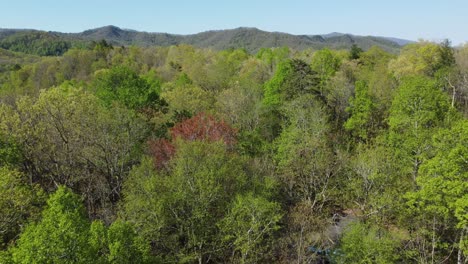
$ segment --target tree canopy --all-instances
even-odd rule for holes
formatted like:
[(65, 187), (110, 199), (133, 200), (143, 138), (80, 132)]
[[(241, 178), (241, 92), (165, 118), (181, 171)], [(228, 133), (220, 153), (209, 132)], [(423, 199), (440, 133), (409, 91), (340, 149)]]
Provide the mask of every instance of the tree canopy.
[[(64, 44), (59, 33), (32, 32), (0, 33), (0, 59), (0, 263), (465, 263), (468, 259), (467, 175), (468, 47), (452, 48), (449, 41), (438, 43), (420, 41), (404, 46), (399, 54), (387, 52), (382, 46), (369, 47), (353, 36), (338, 37), (355, 41), (341, 50), (322, 47), (305, 49), (295, 46), (253, 49), (260, 39), (252, 43), (243, 43), (247, 31), (258, 37), (258, 31), (242, 30), (220, 52), (215, 45), (207, 49), (194, 45), (201, 40), (192, 35), (194, 47), (179, 41), (180, 36), (131, 33), (114, 27), (88, 32), (93, 40), (72, 39)], [(99, 37), (106, 32), (124, 34), (111, 39)], [(154, 43), (165, 41), (163, 46), (138, 46), (139, 42)], [(278, 35), (277, 44), (288, 40), (287, 36)], [(238, 49), (230, 47), (232, 43), (246, 45)], [(311, 41), (321, 40), (310, 36), (303, 36)]]

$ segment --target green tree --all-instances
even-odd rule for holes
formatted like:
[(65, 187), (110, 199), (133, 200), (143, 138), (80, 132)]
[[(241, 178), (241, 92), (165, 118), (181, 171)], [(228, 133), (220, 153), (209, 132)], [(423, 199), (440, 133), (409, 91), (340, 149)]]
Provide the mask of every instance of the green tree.
[(65, 187), (61, 186), (48, 198), (47, 206), (42, 213), (42, 218), (37, 222), (29, 223), (21, 234), (16, 246), (10, 247), (8, 254), (3, 254), (7, 259), (10, 254), (12, 263), (141, 263), (148, 263), (151, 259), (149, 258), (148, 245), (145, 245), (129, 223), (120, 220), (116, 221), (107, 229), (101, 221), (95, 221), (91, 224), (87, 217), (85, 209), (82, 204), (82, 199)]
[(251, 58), (244, 63), (239, 75), (228, 88), (220, 92), (216, 97), (216, 110), (226, 118), (224, 119), (231, 121), (231, 124), (240, 130), (254, 130), (259, 127), (260, 117), (260, 109), (263, 92), (263, 83), (269, 79), (266, 67), (259, 59)]
[(210, 57), (211, 62), (206, 65), (206, 80), (198, 84), (205, 90), (211, 92), (218, 92), (223, 90), (229, 87), (235, 77), (239, 75), (239, 73), (242, 68), (243, 64), (249, 57), (247, 52), (243, 49), (236, 49), (232, 50), (227, 50), (216, 53), (211, 59)]
[(318, 79), (319, 81), (317, 89), (321, 97), (325, 97), (328, 91), (326, 91), (327, 84), (331, 77), (338, 71), (341, 64), (341, 58), (334, 52), (329, 49), (325, 48), (314, 53), (312, 59), (310, 66), (313, 71), (317, 73)]
[(116, 220), (118, 221), (113, 222), (107, 231), (107, 237), (109, 252), (107, 259), (108, 259), (108, 263), (123, 264), (136, 263), (146, 263), (149, 261), (148, 254), (149, 245), (145, 245), (133, 228), (133, 226), (127, 222), (120, 220)]
[(287, 60), (279, 64), (274, 76), (264, 85), (264, 96), (262, 102), (263, 117), (262, 132), (267, 140), (271, 141), (278, 136), (281, 131), (281, 128), (284, 116), (281, 112), (281, 107), (287, 102), (306, 94), (312, 94), (324, 102), (326, 100), (317, 89), (318, 79), (315, 72), (310, 68), (308, 64), (300, 60), (295, 59), (293, 60)]
[(225, 145), (221, 142), (210, 143), (201, 141), (186, 142), (179, 140), (176, 145), (177, 150), (176, 155), (171, 161), (171, 168), (166, 176), (162, 171), (156, 172), (151, 161), (143, 161), (141, 166), (134, 169), (125, 185), (125, 199), (124, 205), (126, 218), (135, 225), (138, 231), (160, 251), (165, 252), (166, 258), (175, 260), (179, 262), (190, 262), (197, 261), (201, 263), (217, 257), (221, 246), (217, 223), (227, 214), (229, 205), (239, 191), (246, 187), (246, 177), (242, 167), (242, 160), (234, 154), (228, 152)]
[(359, 222), (349, 224), (341, 240), (339, 249), (333, 254), (336, 262), (339, 263), (360, 263), (364, 264), (371, 263), (396, 263), (399, 258), (398, 253), (399, 240), (386, 230)]
[[(421, 215), (425, 215), (432, 216), (431, 222), (433, 227), (429, 234), (432, 236), (432, 256), (435, 248), (442, 253), (441, 259), (450, 257), (450, 252), (447, 252), (446, 248), (441, 240), (449, 242), (453, 245), (457, 245), (459, 251), (458, 256), (458, 262), (468, 255), (467, 239), (468, 221), (468, 195), (466, 191), (468, 188), (468, 162), (466, 158), (468, 155), (468, 121), (462, 120), (449, 129), (443, 129), (433, 137), (434, 152), (435, 156), (429, 159), (425, 164), (421, 166), (421, 172), (417, 180), (418, 190), (407, 194), (408, 202), (411, 208)], [(455, 232), (447, 234), (444, 228), (433, 229), (441, 224), (444, 224), (448, 228)]]
[(100, 98), (109, 106), (115, 101), (119, 102), (131, 109), (141, 109), (147, 107), (157, 107), (160, 103), (159, 95), (160, 87), (160, 83), (150, 83), (145, 79), (139, 76), (136, 72), (125, 66), (116, 66), (108, 70), (104, 70), (98, 73), (92, 85), (98, 97)]
[[(432, 154), (433, 146), (431, 139), (438, 129), (448, 127), (458, 118), (450, 106), (448, 96), (441, 91), (435, 82), (425, 77), (413, 77), (404, 80), (400, 86), (390, 108), (388, 141), (390, 149), (400, 162), (402, 166), (396, 169), (404, 183), (407, 179), (411, 179), (410, 189), (417, 190), (421, 168)], [(423, 262), (436, 259), (436, 246), (438, 239), (436, 230), (442, 230), (446, 229), (446, 224), (435, 219), (426, 214), (415, 214), (416, 210), (407, 209), (396, 213), (403, 219), (402, 225), (407, 227), (411, 234), (410, 245), (407, 251), (410, 258)]]
[(0, 249), (5, 248), (7, 243), (14, 239), (20, 232), (21, 227), (29, 221), (35, 220), (39, 216), (41, 207), (44, 201), (44, 195), (40, 187), (35, 184), (32, 185), (28, 184), (28, 180), (25, 175), (15, 170), (12, 170), (5, 167), (0, 167), (0, 240)]
[(308, 93), (317, 93), (315, 89), (318, 82), (315, 72), (311, 70), (308, 64), (300, 60), (287, 60), (279, 65), (272, 79), (265, 84), (265, 88), (263, 103), (266, 106), (274, 109), (280, 106), (283, 102), (291, 100), (301, 95)]
[(262, 48), (257, 52), (256, 57), (261, 60), (266, 64), (269, 71), (272, 74), (279, 64), (288, 59), (290, 56), (291, 50), (287, 47), (282, 47), (280, 48)]
[(55, 34), (41, 31), (23, 31), (14, 34), (2, 39), (0, 42), (0, 48), (8, 49), (14, 51), (22, 52), (42, 56), (59, 56), (66, 52), (71, 46), (71, 43), (62, 39)]
[(355, 93), (354, 97), (350, 99), (350, 106), (347, 110), (351, 115), (344, 125), (345, 129), (351, 132), (354, 137), (361, 140), (366, 141), (372, 137), (372, 134), (375, 134), (376, 126), (373, 115), (376, 107), (372, 97), (370, 95), (368, 89), (369, 89), (366, 83), (362, 81), (357, 81), (355, 85)]
[(275, 143), (276, 149), (275, 159), (277, 163), (277, 168), (280, 180), (282, 182), (289, 199), (293, 201), (308, 200), (314, 201), (314, 204), (318, 202), (326, 202), (327, 199), (323, 200), (328, 190), (322, 187), (329, 185), (332, 175), (333, 153), (327, 142), (327, 133), (329, 133), (329, 126), (327, 122), (325, 112), (311, 96), (303, 96), (289, 103), (283, 110), (289, 121)]
[(257, 197), (250, 193), (250, 194), (237, 196), (230, 211), (220, 223), (220, 227), (221, 231), (224, 236), (223, 240), (234, 244), (234, 249), (240, 253), (240, 259), (241, 263), (256, 263), (260, 260), (262, 260), (271, 248), (270, 242), (273, 235), (280, 227), (279, 223), (282, 217), (280, 204), (268, 200), (262, 197)]
[(288, 209), (286, 231), (283, 238), (286, 254), (290, 255), (293, 260), (299, 263), (312, 261), (313, 256), (307, 255), (306, 247), (312, 244), (328, 244), (328, 239), (322, 233), (330, 221), (329, 217), (332, 215), (333, 205), (337, 203), (338, 177), (342, 166), (335, 157), (328, 139), (330, 129), (325, 111), (312, 95), (305, 95), (288, 103), (282, 110), (288, 120), (280, 135), (274, 143), (275, 151), (274, 159), (276, 166), (276, 172), (281, 188), (284, 199), (283, 203), (288, 205)]
[(391, 106), (389, 120), (390, 132), (389, 139), (394, 149), (405, 163), (411, 168), (414, 183), (417, 177), (419, 168), (423, 161), (425, 153), (426, 155), (430, 147), (430, 139), (436, 128), (445, 126), (450, 119), (450, 117), (455, 118), (451, 109), (450, 109), (448, 97), (430, 79), (423, 77), (412, 77), (404, 80), (399, 88)]
[(115, 105), (110, 109), (101, 105), (98, 98), (86, 91), (73, 87), (60, 87), (43, 91), (36, 100), (27, 96), (16, 101), (16, 109), (5, 105), (0, 108), (0, 134), (10, 134), (10, 140), (18, 145), (22, 158), (21, 167), (32, 182), (36, 182), (47, 190), (53, 189), (56, 185), (60, 184), (72, 187), (85, 197), (91, 214), (96, 214), (102, 217), (112, 217), (111, 205), (119, 199), (122, 182), (133, 164), (139, 160), (139, 147), (146, 134), (146, 125), (135, 112)]
[(441, 46), (435, 43), (429, 42), (419, 42), (406, 45), (402, 50), (400, 56), (390, 62), (389, 67), (394, 73), (397, 78), (400, 79), (406, 76), (422, 75), (423, 76), (433, 77), (440, 69), (453, 64), (453, 54), (451, 55), (447, 46)]
[(10, 136), (0, 134), (0, 167), (5, 166), (14, 166), (14, 167), (19, 165), (21, 160), (21, 153), (20, 146), (18, 146), (17, 142), (16, 144)]
[(102, 221), (94, 221), (91, 225), (90, 229), (89, 242), (90, 247), (96, 255), (93, 263), (105, 264), (106, 263), (136, 263), (155, 263), (156, 259), (151, 257), (149, 253), (149, 246), (135, 231), (131, 224), (120, 219), (116, 219), (109, 227), (105, 226)]
[(206, 112), (212, 109), (214, 102), (213, 95), (200, 87), (193, 84), (192, 80), (190, 80), (186, 74), (181, 74), (175, 82), (171, 82), (164, 84), (161, 96), (169, 105), (169, 109), (172, 115), (175, 116), (185, 113), (191, 115), (195, 115), (201, 112)]
[(80, 198), (65, 187), (59, 187), (55, 193), (47, 200), (47, 207), (42, 214), (42, 218), (39, 222), (29, 224), (22, 233), (17, 243), (17, 246), (11, 249), (13, 259), (15, 263), (89, 263), (93, 261), (93, 253), (90, 248), (88, 243), (89, 229), (90, 224), (86, 216), (86, 212), (83, 206)]
[(379, 137), (376, 142), (369, 144), (358, 144), (348, 164), (350, 171), (348, 171), (348, 177), (345, 189), (340, 192), (343, 193), (343, 200), (350, 203), (346, 205), (357, 209), (365, 218), (369, 222), (384, 225), (395, 224), (395, 218), (405, 207), (405, 202), (404, 198), (401, 194), (412, 189), (412, 180), (406, 176), (407, 165), (402, 163), (400, 158), (395, 154), (392, 148), (385, 145)]
[(359, 59), (361, 54), (363, 51), (360, 47), (355, 44), (352, 44), (350, 51), (349, 58), (349, 59), (354, 60)]
[(398, 84), (392, 73), (388, 69), (389, 62), (394, 56), (377, 47), (373, 47), (367, 51), (362, 53), (359, 62), (358, 68), (353, 69), (352, 71), (358, 80), (365, 81), (368, 87), (368, 93), (374, 104), (373, 114), (374, 120), (374, 125), (380, 128), (387, 128), (387, 121), (391, 104), (397, 90)]
[(455, 65), (456, 61), (454, 53), (454, 49), (451, 47), (451, 43), (450, 40), (446, 39), (441, 43), (439, 45), (440, 61), (440, 65), (437, 66), (440, 68), (449, 68)]

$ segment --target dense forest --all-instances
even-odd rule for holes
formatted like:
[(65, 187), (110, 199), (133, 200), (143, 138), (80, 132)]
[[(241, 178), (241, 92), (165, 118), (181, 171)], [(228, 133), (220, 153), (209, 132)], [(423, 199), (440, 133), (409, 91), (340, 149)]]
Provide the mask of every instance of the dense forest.
[(349, 49), (322, 49), (262, 48), (255, 52), (244, 49), (215, 50), (182, 44), (163, 47), (123, 46), (100, 40), (77, 45), (39, 32), (34, 36), (20, 32), (2, 39), (0, 53), (0, 263), (468, 263), (468, 46), (453, 48), (448, 41), (436, 43), (422, 41), (405, 45), (396, 55), (376, 46), (370, 48), (354, 45)]
[(45, 55), (61, 55), (72, 47), (80, 47), (93, 41), (98, 42), (104, 39), (109, 43), (115, 46), (128, 46), (132, 45), (145, 47), (156, 46), (166, 46), (186, 44), (199, 48), (209, 48), (215, 50), (237, 49), (241, 48), (251, 53), (256, 53), (262, 48), (269, 48), (286, 46), (296, 50), (329, 48), (340, 49), (348, 49), (354, 44), (366, 50), (373, 46), (377, 46), (391, 53), (397, 53), (404, 44), (412, 43), (408, 40), (373, 36), (361, 36), (336, 32), (323, 35), (295, 35), (286, 33), (265, 31), (255, 28), (243, 27), (232, 29), (207, 31), (189, 35), (183, 35), (164, 33), (153, 33), (124, 29), (111, 25), (75, 33), (68, 33), (22, 29), (0, 29), (0, 48), (8, 49), (32, 54)]

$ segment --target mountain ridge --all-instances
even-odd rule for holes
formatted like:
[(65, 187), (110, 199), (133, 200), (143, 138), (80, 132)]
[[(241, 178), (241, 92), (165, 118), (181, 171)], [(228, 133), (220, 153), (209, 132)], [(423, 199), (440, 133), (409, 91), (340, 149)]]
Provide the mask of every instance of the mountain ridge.
[[(158, 32), (148, 32), (129, 29), (125, 29), (112, 25), (100, 27), (86, 30), (76, 33), (66, 33), (54, 31), (45, 31), (49, 34), (53, 34), (69, 41), (84, 41), (84, 42), (105, 40), (114, 45), (120, 45), (127, 46), (131, 45), (142, 46), (166, 46), (182, 44), (188, 44), (200, 48), (211, 48), (217, 50), (236, 48), (243, 48), (250, 52), (256, 52), (262, 48), (269, 48), (287, 46), (296, 50), (329, 48), (336, 49), (349, 49), (354, 43), (366, 51), (372, 46), (378, 46), (389, 52), (396, 53), (405, 45), (413, 41), (390, 37), (370, 36), (360, 36), (351, 34), (334, 32), (327, 34), (318, 34), (314, 35), (308, 34), (297, 35), (281, 32), (272, 32), (266, 31), (253, 27), (240, 27), (232, 29), (210, 30), (192, 34), (177, 34)], [(4, 29), (0, 28), (0, 41), (19, 32), (24, 33), (29, 31), (36, 32), (41, 30), (29, 29)]]

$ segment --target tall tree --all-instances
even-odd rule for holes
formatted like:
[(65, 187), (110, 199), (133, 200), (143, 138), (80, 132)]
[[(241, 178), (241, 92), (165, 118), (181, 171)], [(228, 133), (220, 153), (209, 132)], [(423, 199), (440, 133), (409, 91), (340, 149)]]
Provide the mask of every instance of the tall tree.
[(310, 66), (313, 71), (317, 73), (318, 79), (319, 81), (318, 86), (316, 89), (321, 97), (325, 97), (328, 92), (326, 90), (328, 82), (333, 75), (338, 71), (341, 64), (341, 60), (339, 56), (334, 52), (329, 49), (325, 48), (314, 53), (312, 59)]
[(432, 248), (431, 259), (437, 258), (434, 254), (439, 255), (438, 259), (452, 259), (455, 263), (455, 258), (450, 256), (450, 252), (446, 248), (445, 243), (449, 243), (458, 248), (457, 263), (462, 263), (464, 258), (466, 261), (468, 254), (467, 239), (468, 225), (468, 195), (466, 191), (468, 188), (468, 121), (462, 120), (450, 128), (441, 130), (433, 139), (433, 144), (435, 148), (435, 155), (426, 162), (421, 168), (421, 173), (417, 179), (417, 184), (419, 188), (414, 192), (407, 194), (411, 208), (421, 215), (429, 216), (429, 236), (431, 236)]
[(14, 263), (79, 263), (92, 262), (94, 258), (92, 250), (89, 246), (88, 242), (89, 228), (90, 224), (87, 219), (85, 210), (81, 203), (81, 199), (70, 191), (64, 187), (59, 187), (55, 193), (51, 196), (47, 202), (47, 207), (42, 214), (42, 218), (39, 222), (28, 225), (21, 235), (16, 247), (11, 249)]
[(21, 231), (21, 227), (25, 225), (28, 221), (32, 221), (38, 218), (42, 204), (43, 206), (45, 195), (39, 186), (35, 184), (29, 184), (26, 176), (18, 171), (9, 169), (6, 167), (0, 167), (0, 249), (5, 248), (7, 244), (16, 238)]
[(423, 161), (425, 153), (428, 153), (430, 146), (430, 140), (435, 128), (445, 126), (450, 120), (454, 118), (450, 108), (447, 96), (430, 79), (423, 77), (412, 77), (404, 80), (399, 88), (391, 107), (389, 120), (390, 130), (389, 138), (395, 151), (401, 155), (402, 161), (406, 163), (411, 169), (414, 183), (418, 174), (419, 168)]
[(339, 263), (388, 263), (388, 264), (397, 262), (400, 259), (397, 252), (399, 244), (398, 239), (394, 237), (388, 232), (377, 227), (364, 224), (365, 223), (355, 222), (348, 226), (341, 240), (341, 244), (339, 250), (330, 254), (333, 260)]
[(220, 223), (220, 227), (224, 242), (232, 243), (235, 251), (240, 253), (240, 263), (256, 263), (262, 259), (266, 259), (265, 256), (272, 247), (271, 243), (273, 234), (280, 228), (279, 223), (282, 217), (280, 204), (268, 200), (262, 197), (258, 197), (250, 193), (246, 195), (238, 195), (233, 203), (232, 207), (227, 215)]
[(216, 258), (221, 246), (217, 223), (227, 214), (230, 202), (234, 199), (237, 193), (245, 188), (247, 179), (242, 167), (242, 159), (226, 151), (225, 145), (220, 142), (211, 143), (198, 141), (186, 141), (178, 140), (176, 156), (171, 160), (171, 168), (167, 175), (154, 171), (146, 161), (141, 167), (134, 170), (126, 184), (125, 199), (125, 210), (127, 219), (136, 225), (138, 231), (140, 232), (160, 250), (166, 253), (168, 259), (173, 259), (177, 261), (184, 261), (204, 263)]
[(360, 140), (365, 141), (371, 138), (374, 133), (375, 135), (376, 126), (377, 126), (374, 115), (375, 111), (375, 104), (372, 98), (369, 93), (367, 84), (362, 81), (357, 81), (355, 87), (355, 96), (350, 99), (350, 106), (347, 110), (351, 115), (344, 125), (346, 130), (350, 131), (354, 137)]
[(65, 185), (73, 188), (86, 197), (87, 206), (91, 213), (104, 218), (112, 218), (113, 210), (108, 211), (119, 198), (122, 183), (132, 165), (136, 163), (139, 158), (139, 146), (145, 136), (146, 126), (135, 112), (116, 106), (110, 109), (103, 107), (95, 96), (83, 90), (72, 87), (59, 87), (42, 92), (37, 100), (29, 97), (25, 97), (18, 100), (16, 109), (5, 106), (0, 109), (1, 123), (0, 128), (4, 134), (10, 134), (13, 141), (19, 146), (22, 158), (21, 166), (33, 182), (38, 183), (47, 190), (54, 190), (57, 185)]
[(139, 76), (138, 73), (127, 67), (123, 66), (116, 66), (108, 70), (104, 70), (98, 73), (92, 85), (96, 95), (104, 101), (106, 105), (110, 105), (114, 102), (118, 102), (131, 109), (141, 109), (147, 107), (157, 107), (160, 103), (159, 96), (160, 88), (158, 83), (150, 83), (145, 79)]

